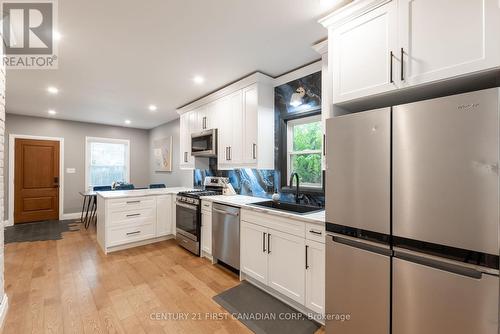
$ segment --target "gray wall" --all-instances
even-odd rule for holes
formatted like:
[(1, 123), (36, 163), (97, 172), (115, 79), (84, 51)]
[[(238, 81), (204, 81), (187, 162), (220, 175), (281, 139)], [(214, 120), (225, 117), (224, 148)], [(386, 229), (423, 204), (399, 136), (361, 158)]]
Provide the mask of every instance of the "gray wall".
[(178, 186), (193, 187), (193, 171), (189, 170), (179, 170), (180, 158), (180, 148), (179, 144), (180, 134), (180, 120), (177, 119), (159, 126), (150, 130), (149, 144), (150, 152), (152, 152), (154, 140), (171, 136), (173, 140), (173, 155), (172, 160), (173, 163), (172, 172), (158, 172), (154, 171), (153, 155), (150, 153), (150, 165), (149, 163), (150, 179), (151, 183), (163, 183), (167, 185), (167, 187)]
[[(65, 170), (60, 173), (64, 173), (64, 213), (73, 213), (81, 211), (82, 199), (78, 192), (85, 189), (85, 137), (88, 136), (123, 139), (130, 139), (130, 181), (137, 186), (145, 186), (149, 184), (150, 172), (149, 165), (145, 162), (149, 161), (149, 131), (145, 130), (122, 127), (118, 127), (87, 123), (7, 114), (5, 123), (6, 127), (5, 148), (5, 164), (6, 170), (4, 178), (5, 186), (5, 194), (8, 194), (8, 134), (60, 137), (64, 138), (64, 168), (76, 168), (76, 174), (67, 174)], [(5, 219), (8, 219), (8, 201), (6, 197), (5, 202)]]

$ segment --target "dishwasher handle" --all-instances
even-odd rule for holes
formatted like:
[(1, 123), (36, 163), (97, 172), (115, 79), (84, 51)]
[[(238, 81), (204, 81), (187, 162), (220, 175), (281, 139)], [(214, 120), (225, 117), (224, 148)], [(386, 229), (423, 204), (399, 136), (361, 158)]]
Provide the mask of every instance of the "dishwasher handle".
[(235, 213), (221, 210), (214, 208), (212, 208), (213, 211), (219, 213), (227, 215), (229, 215), (237, 217), (239, 216), (239, 213)]

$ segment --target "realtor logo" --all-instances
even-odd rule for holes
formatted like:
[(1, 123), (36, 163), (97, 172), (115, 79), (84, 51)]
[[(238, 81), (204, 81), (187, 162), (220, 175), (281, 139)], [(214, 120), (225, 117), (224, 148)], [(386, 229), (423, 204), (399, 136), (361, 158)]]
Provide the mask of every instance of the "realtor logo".
[(55, 28), (57, 9), (56, 1), (33, 1), (29, 2), (18, 0), (2, 1), (2, 8), (3, 18), (2, 25), (5, 48), (4, 64), (9, 68), (28, 69), (57, 69), (57, 56), (55, 51), (57, 50), (57, 42), (55, 34), (56, 30)]

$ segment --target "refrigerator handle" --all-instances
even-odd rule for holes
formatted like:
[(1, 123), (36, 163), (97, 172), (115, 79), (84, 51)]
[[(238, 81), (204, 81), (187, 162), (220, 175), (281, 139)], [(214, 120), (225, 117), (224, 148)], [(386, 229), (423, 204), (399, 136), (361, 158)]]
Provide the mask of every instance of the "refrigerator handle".
[(379, 247), (371, 244), (365, 243), (361, 241), (356, 241), (349, 239), (337, 236), (332, 236), (333, 241), (342, 244), (360, 249), (374, 253), (375, 253), (386, 256), (391, 256), (392, 254), (392, 250), (388, 248)]
[(475, 269), (455, 264), (437, 260), (429, 257), (416, 255), (403, 252), (396, 250), (394, 253), (394, 257), (410, 262), (418, 264), (440, 270), (475, 279), (482, 279), (482, 272)]

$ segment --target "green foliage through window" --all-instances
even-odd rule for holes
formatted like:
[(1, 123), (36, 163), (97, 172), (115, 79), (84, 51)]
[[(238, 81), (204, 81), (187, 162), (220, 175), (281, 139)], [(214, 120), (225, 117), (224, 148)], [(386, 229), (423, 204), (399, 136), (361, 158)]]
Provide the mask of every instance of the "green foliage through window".
[(310, 186), (321, 187), (322, 181), (321, 159), (322, 135), (321, 122), (315, 119), (308, 123), (290, 124), (291, 138), (289, 137), (292, 141), (289, 154), (289, 164), (290, 168), (289, 175), (294, 172), (298, 173), (299, 177), (301, 183)]

